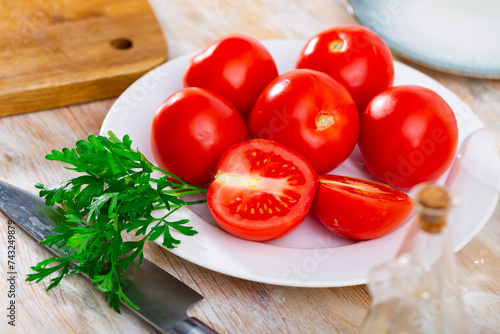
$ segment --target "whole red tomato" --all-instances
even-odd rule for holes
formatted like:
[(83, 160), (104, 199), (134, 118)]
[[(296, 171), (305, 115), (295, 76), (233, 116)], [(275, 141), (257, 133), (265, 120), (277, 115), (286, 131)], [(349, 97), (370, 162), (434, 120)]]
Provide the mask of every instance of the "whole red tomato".
[(296, 68), (308, 68), (325, 72), (344, 85), (352, 96), (357, 105), (360, 114), (370, 100), (377, 94), (393, 84), (394, 72), (393, 60), (389, 48), (377, 34), (365, 27), (357, 25), (335, 27), (324, 31), (312, 37), (306, 44), (300, 53), (296, 64)]
[(182, 89), (166, 99), (156, 113), (152, 123), (150, 142), (154, 158), (158, 166), (170, 172), (190, 184), (200, 186), (208, 186), (213, 170), (224, 151), (231, 145), (248, 139), (248, 133), (245, 122), (239, 113), (228, 101), (216, 94), (207, 90), (195, 87)]
[(412, 212), (413, 204), (409, 196), (384, 184), (351, 177), (327, 174), (319, 177), (319, 187), (312, 206), (312, 212), (316, 215), (323, 225), (333, 232), (344, 237), (357, 240), (365, 240), (377, 238), (386, 235), (402, 224)]
[(231, 34), (213, 42), (208, 47), (192, 58), (187, 67), (184, 77), (184, 87), (192, 86), (204, 88), (216, 92), (231, 102), (246, 120), (258, 96), (268, 83), (278, 75), (277, 67), (270, 53), (258, 40), (242, 34)]
[(457, 147), (458, 137), (458, 129), (455, 116), (451, 108), (442, 97), (430, 89), (418, 86), (406, 85), (389, 88), (376, 96), (361, 115), (359, 146), (366, 166), (369, 172), (376, 177), (399, 189), (409, 189), (419, 183), (429, 181), (434, 181), (444, 174), (454, 159)]
[(300, 69), (287, 72), (279, 76), (269, 84), (261, 94), (254, 106), (248, 122), (250, 134), (254, 137), (275, 140), (289, 146), (307, 159), (319, 174), (329, 172), (349, 157), (357, 142), (359, 131), (359, 116), (352, 98), (344, 87), (329, 76), (321, 72), (305, 69)]
[(213, 182), (209, 186), (207, 194), (207, 203), (214, 219), (224, 230), (238, 237), (250, 240), (259, 241), (276, 239), (289, 233), (299, 226), (306, 216), (310, 208), (317, 186), (317, 176), (312, 167), (304, 158), (289, 148), (277, 142), (261, 139), (255, 139), (233, 145), (225, 152), (217, 166)]

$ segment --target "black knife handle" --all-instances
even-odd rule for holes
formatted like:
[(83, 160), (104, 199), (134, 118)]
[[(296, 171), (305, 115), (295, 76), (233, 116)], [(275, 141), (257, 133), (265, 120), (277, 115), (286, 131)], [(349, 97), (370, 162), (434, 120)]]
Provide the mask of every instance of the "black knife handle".
[(193, 317), (189, 317), (181, 321), (174, 326), (169, 332), (172, 334), (218, 334), (217, 332), (206, 325), (201, 321)]

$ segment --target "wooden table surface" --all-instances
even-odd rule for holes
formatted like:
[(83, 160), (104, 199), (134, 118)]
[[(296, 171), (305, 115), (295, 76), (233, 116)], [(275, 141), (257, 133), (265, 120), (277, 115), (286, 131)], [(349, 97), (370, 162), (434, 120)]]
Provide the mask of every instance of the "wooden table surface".
[[(188, 312), (222, 333), (355, 333), (370, 306), (370, 295), (365, 285), (337, 288), (301, 288), (270, 285), (238, 279), (208, 270), (172, 255), (155, 244), (149, 243), (146, 248), (146, 257), (203, 295), (205, 299), (191, 308)], [(170, 59), (203, 48), (211, 41), (228, 33), (239, 32), (261, 39), (307, 39), (319, 32), (335, 25), (357, 23), (349, 14), (343, 0), (262, 0), (258, 1), (226, 0), (150, 0), (168, 42)], [(102, 295), (83, 276), (69, 276), (59, 286), (47, 293), (48, 280), (37, 284), (23, 282), (26, 275), (31, 272), (30, 267), (51, 255), (18, 228), (16, 235), (18, 277), (16, 327), (7, 326), (6, 309), (8, 304), (7, 283), (3, 275), (0, 279), (0, 333), (155, 333), (158, 332), (125, 308), (120, 316), (108, 307)], [(77, 140), (98, 133), (104, 118), (115, 100), (100, 101), (0, 118), (0, 178), (36, 194), (34, 183), (56, 184), (75, 175), (71, 172), (63, 169), (60, 164), (47, 161), (44, 157), (50, 150), (73, 146)], [(500, 123), (500, 81), (466, 78), (411, 65), (449, 88), (470, 107), (484, 124)], [(0, 215), (1, 226), (0, 241), (2, 272), (7, 272), (7, 217)]]

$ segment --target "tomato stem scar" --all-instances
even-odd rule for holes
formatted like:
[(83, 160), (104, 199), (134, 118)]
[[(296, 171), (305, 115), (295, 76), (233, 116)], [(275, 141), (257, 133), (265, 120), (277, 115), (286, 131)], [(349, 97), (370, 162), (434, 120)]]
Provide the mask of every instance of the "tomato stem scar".
[(333, 41), (328, 44), (329, 51), (332, 52), (337, 53), (342, 51), (344, 46), (344, 42), (342, 39), (338, 39)]
[(319, 132), (326, 129), (335, 123), (334, 117), (331, 113), (324, 111), (322, 111), (317, 114), (315, 122), (316, 126), (316, 128)]

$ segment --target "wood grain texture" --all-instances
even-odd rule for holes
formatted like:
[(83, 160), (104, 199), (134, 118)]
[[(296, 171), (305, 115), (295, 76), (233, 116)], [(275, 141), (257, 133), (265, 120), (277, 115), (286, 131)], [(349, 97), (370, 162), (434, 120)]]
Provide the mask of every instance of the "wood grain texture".
[[(203, 295), (205, 299), (191, 308), (189, 312), (222, 333), (355, 333), (371, 303), (366, 285), (340, 288), (299, 288), (278, 286), (238, 279), (209, 270), (179, 258), (151, 242), (145, 248), (146, 257)], [(335, 25), (355, 23), (342, 0), (262, 0), (258, 1), (226, 0), (149, 0), (169, 45), (169, 57), (173, 58), (205, 47), (208, 43), (228, 33), (237, 32), (248, 34), (263, 39), (281, 38), (306, 39), (322, 30)], [(33, 265), (50, 255), (19, 229), (17, 234), (18, 293), (18, 315), (15, 329), (8, 325), (4, 313), (0, 313), (0, 333), (157, 333), (154, 329), (126, 309), (120, 316), (107, 307), (104, 299), (83, 276), (68, 277), (55, 289), (45, 292), (48, 280), (37, 284), (22, 282)], [(0, 118), (0, 178), (33, 192), (35, 183), (55, 184), (73, 176), (73, 172), (63, 169), (60, 163), (46, 161), (44, 157), (50, 150), (73, 146), (76, 140), (98, 133), (103, 120), (114, 99)], [(467, 103), (484, 124), (500, 123), (500, 81), (465, 78), (409, 64), (445, 85)], [(6, 217), (0, 215), (0, 310), (9, 302), (6, 291)], [(474, 241), (474, 248), (484, 240)]]
[[(127, 87), (140, 76), (166, 60), (167, 50), (164, 37), (147, 0), (128, 0), (119, 2), (111, 0), (98, 0), (78, 1), (74, 0), (18, 1), (1, 0), (0, 23), (0, 112), (0, 116), (17, 113), (50, 108), (118, 96)], [(112, 41), (130, 41), (132, 45), (117, 44)]]

